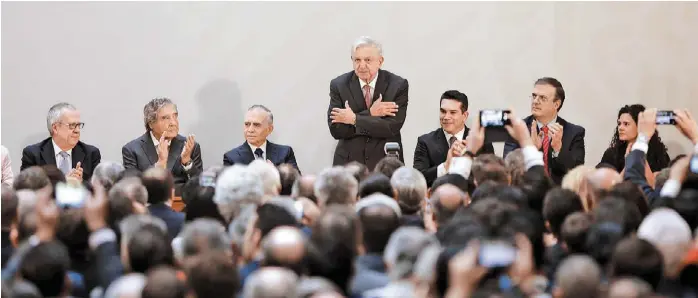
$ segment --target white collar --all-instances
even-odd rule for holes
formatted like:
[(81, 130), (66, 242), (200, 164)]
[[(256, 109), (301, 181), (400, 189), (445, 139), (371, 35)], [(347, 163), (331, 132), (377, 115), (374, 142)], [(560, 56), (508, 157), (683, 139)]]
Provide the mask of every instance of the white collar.
[[(558, 118), (557, 114), (546, 126), (550, 127), (551, 124), (556, 123), (557, 123)], [(534, 119), (536, 122), (539, 129), (541, 129), (544, 125), (543, 123), (539, 121)]]
[(151, 129), (150, 134), (151, 138), (154, 145), (156, 148), (159, 144), (159, 139), (156, 138), (153, 133)]
[(362, 92), (365, 85), (369, 85), (371, 88), (371, 90), (375, 90), (375, 87), (378, 75), (379, 75), (379, 72), (377, 72), (375, 76), (372, 80), (372, 81), (367, 84), (367, 83), (360, 79), (359, 80)]
[(258, 147), (254, 146), (248, 142), (247, 143), (250, 148), (254, 155), (254, 153), (257, 148), (261, 148), (263, 152), (263, 154), (266, 154), (267, 152), (267, 142), (266, 139), (262, 145)]
[[(64, 150), (61, 149), (52, 138), (52, 143), (54, 151), (55, 156), (58, 156), (62, 150), (63, 152)], [(72, 157), (72, 148), (70, 149), (65, 151), (68, 155)]]
[(451, 135), (444, 130), (442, 128), (442, 132), (443, 131), (447, 141), (453, 136), (456, 136), (457, 140), (463, 140), (465, 131), (465, 127), (463, 127), (463, 129), (458, 132), (454, 135)]

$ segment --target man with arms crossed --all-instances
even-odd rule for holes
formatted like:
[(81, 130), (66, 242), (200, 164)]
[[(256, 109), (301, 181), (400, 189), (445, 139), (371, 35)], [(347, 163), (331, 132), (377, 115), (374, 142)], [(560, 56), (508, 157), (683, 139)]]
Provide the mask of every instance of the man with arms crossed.
[[(531, 137), (538, 149), (543, 152), (545, 170), (555, 183), (559, 185), (562, 179), (567, 172), (579, 165), (584, 164), (585, 154), (585, 147), (584, 142), (585, 128), (566, 121), (557, 115), (565, 100), (565, 92), (560, 82), (556, 79), (549, 77), (545, 77), (536, 80), (531, 96), (531, 108), (532, 114), (524, 119), (531, 132)], [(506, 142), (504, 149), (504, 156), (519, 147), (516, 143)]]
[(385, 155), (384, 146), (386, 142), (397, 142), (401, 147), (399, 159), (404, 162), (400, 132), (406, 117), (409, 84), (406, 79), (385, 70), (380, 69), (384, 61), (382, 54), (382, 46), (376, 41), (368, 37), (361, 37), (354, 43), (351, 52), (354, 70), (339, 76), (330, 82), (330, 103), (328, 111), (328, 125), (332, 136), (339, 141), (335, 150), (333, 165), (342, 165), (355, 161), (365, 164), (371, 171)]

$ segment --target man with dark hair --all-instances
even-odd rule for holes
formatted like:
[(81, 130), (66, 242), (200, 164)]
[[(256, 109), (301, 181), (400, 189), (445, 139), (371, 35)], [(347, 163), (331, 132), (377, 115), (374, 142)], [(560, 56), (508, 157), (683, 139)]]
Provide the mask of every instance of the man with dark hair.
[(13, 184), (14, 191), (19, 191), (24, 189), (33, 190), (38, 190), (43, 188), (48, 185), (51, 185), (51, 181), (43, 169), (39, 166), (35, 166), (24, 169), (15, 177)]
[(528, 208), (526, 194), (518, 187), (501, 184), (490, 180), (478, 186), (473, 193), (471, 199), (471, 203), (475, 203), (481, 200), (489, 198), (495, 198), (503, 202), (514, 204), (518, 208)]
[(345, 169), (346, 169), (353, 174), (352, 175), (356, 178), (357, 182), (361, 182), (371, 174), (371, 172), (366, 165), (363, 164), (356, 161), (353, 161), (345, 165)]
[(213, 252), (199, 255), (185, 266), (185, 270), (188, 284), (197, 297), (208, 297), (235, 298), (241, 286), (238, 277), (238, 272), (235, 264), (229, 256), (222, 252)]
[(621, 198), (613, 197), (608, 197), (604, 199), (594, 208), (593, 213), (594, 218), (597, 223), (607, 221), (616, 223), (622, 226), (624, 235), (629, 235), (636, 232), (642, 221), (642, 217), (637, 207), (633, 204), (628, 202)]
[(582, 211), (578, 211), (567, 216), (561, 227), (560, 235), (561, 235), (559, 240), (563, 242), (563, 246), (568, 254), (583, 253), (587, 252), (585, 245), (588, 232), (592, 223), (590, 216)]
[(446, 175), (439, 177), (435, 180), (433, 182), (429, 190), (429, 196), (436, 191), (439, 187), (443, 185), (450, 184), (456, 187), (462, 191), (462, 192), (470, 194), (473, 191), (474, 187), (471, 187), (468, 180), (461, 175), (457, 174), (446, 174)]
[(146, 189), (148, 194), (148, 200), (150, 204), (147, 208), (152, 215), (161, 219), (167, 224), (168, 234), (170, 240), (174, 239), (179, 233), (184, 222), (185, 214), (174, 211), (167, 203), (170, 202), (174, 194), (174, 188), (173, 179), (169, 171), (158, 167), (154, 167), (145, 171), (143, 175), (142, 182)]
[(358, 195), (359, 199), (366, 197), (374, 193), (380, 193), (390, 197), (395, 197), (395, 195), (389, 179), (386, 175), (378, 172), (371, 175), (359, 184), (359, 190)]
[(393, 173), (400, 167), (404, 166), (404, 163), (397, 158), (388, 156), (381, 159), (376, 165), (373, 172), (376, 173), (381, 173), (391, 179)]
[(163, 266), (154, 269), (148, 272), (146, 283), (142, 291), (141, 298), (183, 298), (187, 297), (187, 291), (188, 291), (186, 283), (178, 278), (177, 272), (174, 268), (167, 266)]
[(581, 203), (581, 200), (575, 192), (565, 189), (559, 188), (555, 188), (548, 192), (544, 200), (543, 211), (543, 216), (548, 226), (550, 231), (555, 237), (560, 238), (562, 225), (568, 215), (579, 211), (583, 211), (583, 207)]
[(638, 277), (651, 285), (654, 290), (656, 290), (663, 277), (664, 269), (663, 264), (664, 262), (660, 251), (650, 243), (648, 241), (634, 237), (630, 237), (620, 241), (616, 246), (613, 252), (609, 271), (612, 278), (632, 276)]
[[(455, 143), (460, 145), (456, 146), (460, 148), (464, 147), (464, 140), (468, 135), (470, 130), (465, 124), (469, 116), (468, 107), (468, 99), (466, 95), (456, 90), (450, 90), (443, 93), (440, 99), (440, 121), (441, 127), (418, 138), (415, 150), (413, 166), (422, 173), (427, 181), (427, 185), (431, 187), (436, 178), (445, 175), (448, 171), (452, 158), (461, 156), (461, 152), (451, 150)], [(492, 144), (485, 144), (478, 153), (495, 153)]]
[[(562, 179), (567, 172), (579, 165), (584, 164), (585, 156), (585, 147), (584, 143), (585, 129), (557, 116), (565, 101), (565, 92), (563, 86), (556, 78), (545, 77), (536, 80), (531, 96), (531, 115), (524, 119), (526, 125), (530, 127), (531, 137), (535, 146), (543, 153), (545, 170), (556, 184), (560, 184)], [(520, 146), (513, 142), (505, 142), (503, 157)]]
[(135, 232), (128, 243), (128, 260), (131, 273), (132, 272), (146, 273), (149, 270), (161, 265), (174, 265), (174, 258), (171, 243), (166, 234), (156, 227), (150, 226), (145, 226)]
[(286, 196), (290, 196), (292, 193), (292, 189), (294, 184), (296, 180), (300, 178), (300, 172), (292, 165), (284, 163), (278, 166), (277, 169), (279, 173), (280, 177), (281, 185), (281, 189), (279, 195)]
[(643, 218), (649, 214), (650, 210), (647, 199), (640, 188), (631, 181), (625, 181), (618, 184), (614, 185), (610, 191), (609, 190), (609, 195), (624, 199), (629, 203), (633, 204), (637, 206), (638, 210)]
[(67, 250), (64, 245), (57, 241), (40, 243), (28, 251), (20, 265), (19, 274), (21, 278), (34, 284), (44, 297), (54, 297), (66, 295), (68, 290), (66, 282), (68, 270), (70, 266), (70, 258)]
[(511, 182), (511, 178), (507, 169), (506, 168), (504, 160), (500, 157), (493, 154), (482, 154), (482, 155), (475, 157), (471, 169), (471, 179), (474, 179), (474, 184), (479, 185), (487, 181), (494, 181), (508, 186)]

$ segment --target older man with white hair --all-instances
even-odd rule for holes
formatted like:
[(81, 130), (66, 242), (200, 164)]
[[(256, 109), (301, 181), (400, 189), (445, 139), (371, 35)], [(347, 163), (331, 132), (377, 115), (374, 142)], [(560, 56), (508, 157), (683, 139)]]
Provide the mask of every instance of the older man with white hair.
[(261, 160), (253, 160), (248, 166), (248, 170), (255, 174), (259, 176), (262, 182), (264, 189), (264, 194), (267, 199), (275, 196), (279, 195), (281, 188), (280, 174), (276, 167), (269, 163)]
[(251, 205), (261, 205), (264, 197), (264, 185), (261, 178), (246, 166), (240, 165), (234, 165), (227, 168), (217, 177), (215, 194), (213, 199), (226, 222), (232, 221), (240, 212), (244, 206)]
[(400, 167), (393, 175), (390, 180), (391, 185), (397, 194), (397, 200), (403, 215), (402, 220), (404, 224), (424, 227), (424, 224), (419, 212), (426, 202), (425, 199), (428, 191), (426, 179), (417, 169), (410, 167)]
[(323, 170), (316, 179), (314, 189), (318, 201), (318, 205), (322, 210), (327, 206), (332, 204), (353, 205), (356, 199), (358, 191), (358, 183), (354, 177), (349, 171), (342, 167), (333, 167)]
[(674, 210), (667, 208), (659, 208), (654, 210), (646, 216), (638, 229), (637, 234), (639, 238), (646, 240), (651, 243), (662, 253), (664, 260), (664, 272), (665, 282), (672, 282), (677, 281), (682, 270), (685, 265), (682, 261), (692, 244), (692, 235), (690, 227), (682, 217)]
[[(401, 136), (400, 131), (405, 121), (407, 109), (409, 85), (407, 80), (386, 70), (381, 70), (384, 60), (382, 46), (378, 41), (369, 37), (363, 36), (355, 41), (351, 49), (351, 59), (353, 63), (353, 70), (337, 77), (330, 82), (330, 102), (327, 114), (328, 127), (333, 138), (339, 140), (334, 155), (333, 165), (344, 165), (350, 162), (355, 161), (364, 164), (370, 169), (374, 169), (377, 163), (385, 156), (384, 145), (388, 142), (396, 142), (401, 145)], [(399, 159), (404, 163), (404, 155), (400, 149)]]
[(298, 280), (298, 276), (292, 271), (288, 269), (277, 267), (265, 267), (251, 274), (249, 282), (244, 285), (243, 292), (243, 297), (248, 298), (291, 298), (295, 297), (296, 291), (296, 287)]
[(80, 139), (81, 130), (85, 126), (80, 117), (80, 111), (74, 106), (68, 103), (59, 103), (54, 105), (49, 109), (47, 117), (47, 127), (50, 137), (38, 143), (23, 148), (20, 171), (32, 166), (55, 165), (67, 176), (75, 178), (81, 181), (85, 180), (89, 181), (94, 170), (101, 160), (101, 155), (99, 149), (94, 146), (83, 143)]

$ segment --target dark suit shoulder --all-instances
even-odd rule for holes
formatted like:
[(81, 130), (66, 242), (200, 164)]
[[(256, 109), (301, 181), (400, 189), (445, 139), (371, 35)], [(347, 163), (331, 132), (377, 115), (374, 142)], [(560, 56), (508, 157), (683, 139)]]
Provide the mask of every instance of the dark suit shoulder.
[(577, 133), (584, 132), (585, 130), (582, 126), (578, 125), (577, 125), (562, 118), (558, 116), (558, 122), (559, 122), (563, 123), (564, 129), (567, 130), (573, 131)]
[(86, 154), (95, 152), (99, 152), (99, 150), (96, 146), (90, 145), (81, 141), (79, 141), (76, 146), (80, 146)]
[(126, 143), (123, 147), (126, 148), (132, 148), (140, 146), (140, 143), (143, 141), (144, 135), (141, 135)]
[(379, 73), (379, 75), (385, 75), (388, 79), (390, 81), (394, 81), (400, 83), (398, 82), (407, 81), (404, 78), (396, 74), (386, 70), (381, 69)]
[(439, 133), (443, 133), (442, 129), (441, 128), (437, 128), (436, 130), (426, 133), (418, 137), (418, 141), (430, 142), (437, 138)]
[(354, 74), (354, 72), (353, 70), (346, 73), (342, 74), (331, 80), (331, 85), (344, 84), (351, 80)]

